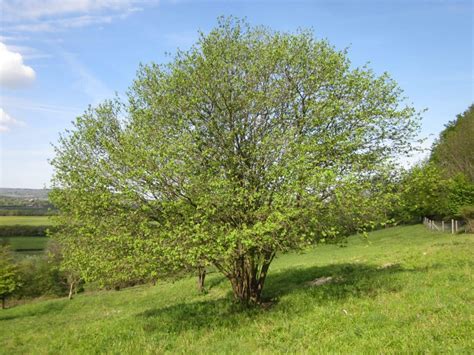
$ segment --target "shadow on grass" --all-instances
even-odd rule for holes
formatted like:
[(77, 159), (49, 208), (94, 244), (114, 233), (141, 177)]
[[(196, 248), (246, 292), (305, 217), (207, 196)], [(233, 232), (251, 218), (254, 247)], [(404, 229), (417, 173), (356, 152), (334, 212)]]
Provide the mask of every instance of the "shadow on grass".
[[(373, 296), (381, 292), (392, 292), (400, 290), (400, 285), (390, 276), (404, 272), (413, 272), (422, 271), (419, 269), (404, 269), (398, 264), (391, 264), (384, 267), (378, 267), (373, 265), (354, 263), (355, 264), (346, 263), (342, 264), (336, 264), (319, 267), (285, 269), (277, 273), (269, 274), (264, 294), (265, 298), (273, 299), (277, 299), (289, 293), (309, 293), (314, 296), (318, 296), (319, 303), (325, 300), (335, 301), (351, 296), (363, 297), (368, 296)], [(325, 277), (332, 277), (331, 282), (320, 286), (312, 286), (308, 284), (313, 280)]]
[(35, 308), (34, 310), (30, 310), (24, 311), (23, 309), (16, 314), (10, 315), (3, 315), (0, 309), (0, 321), (4, 321), (14, 319), (29, 317), (34, 317), (48, 314), (54, 312), (58, 312), (62, 311), (67, 304), (66, 302), (52, 302), (48, 303), (42, 304), (39, 308)]
[[(397, 265), (388, 265), (384, 268), (362, 264), (335, 264), (321, 267), (286, 269), (269, 275), (264, 291), (264, 299), (273, 301), (277, 305), (267, 310), (259, 307), (247, 308), (233, 302), (231, 293), (224, 299), (178, 304), (164, 308), (150, 309), (136, 316), (144, 321), (143, 329), (147, 332), (177, 333), (192, 330), (216, 328), (224, 328), (228, 331), (240, 327), (242, 323), (259, 317), (268, 312), (282, 313), (286, 317), (292, 317), (297, 316), (298, 312), (305, 312), (305, 304), (309, 299), (312, 303), (322, 304), (346, 299), (348, 297), (370, 297), (382, 292), (396, 292), (402, 288), (401, 282), (394, 276), (399, 273), (408, 272), (422, 272), (426, 269), (404, 269)], [(291, 308), (278, 306), (278, 299), (289, 294), (296, 295), (301, 294), (305, 297), (300, 304), (290, 304)], [(318, 277), (333, 277), (332, 282), (319, 286), (312, 286), (308, 283)], [(215, 278), (212, 283), (220, 283), (227, 280)], [(299, 302), (292, 299), (290, 303)]]
[(223, 276), (221, 275), (223, 274), (218, 274), (218, 276), (216, 277), (211, 278), (207, 279), (205, 285), (206, 289), (210, 290), (223, 284), (229, 282), (228, 279)]

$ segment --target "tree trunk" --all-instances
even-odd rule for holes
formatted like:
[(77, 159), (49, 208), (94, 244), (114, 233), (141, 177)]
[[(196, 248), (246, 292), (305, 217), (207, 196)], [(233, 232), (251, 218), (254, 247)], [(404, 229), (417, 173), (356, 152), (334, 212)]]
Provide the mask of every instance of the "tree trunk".
[(74, 282), (70, 282), (69, 293), (68, 297), (70, 301), (72, 298), (74, 288), (75, 282), (73, 281)]
[(243, 256), (235, 261), (233, 273), (227, 276), (231, 283), (235, 299), (240, 302), (247, 305), (258, 304), (261, 302), (262, 291), (269, 267), (274, 257), (274, 252), (265, 255), (262, 262), (255, 261), (255, 257)]
[(203, 267), (199, 267), (198, 270), (198, 274), (197, 285), (199, 292), (204, 292), (204, 285), (206, 274), (206, 269)]

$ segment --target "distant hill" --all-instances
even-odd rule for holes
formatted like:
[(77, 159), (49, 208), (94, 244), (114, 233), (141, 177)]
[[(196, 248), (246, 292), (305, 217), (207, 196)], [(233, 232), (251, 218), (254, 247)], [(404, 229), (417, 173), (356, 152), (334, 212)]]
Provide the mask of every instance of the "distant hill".
[(48, 195), (51, 189), (38, 189), (18, 188), (0, 188), (0, 197), (9, 197), (23, 199), (48, 200)]
[(53, 214), (55, 213), (55, 209), (48, 199), (48, 195), (51, 189), (31, 189), (9, 188), (0, 188), (0, 216), (41, 216)]

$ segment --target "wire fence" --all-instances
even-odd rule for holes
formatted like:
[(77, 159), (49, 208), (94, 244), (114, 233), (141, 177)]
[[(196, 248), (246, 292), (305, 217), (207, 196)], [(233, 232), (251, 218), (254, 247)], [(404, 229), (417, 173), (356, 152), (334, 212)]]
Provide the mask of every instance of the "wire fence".
[(462, 232), (466, 232), (466, 225), (465, 221), (452, 219), (448, 221), (438, 221), (432, 220), (425, 216), (422, 223), (428, 228), (435, 231), (444, 232), (448, 232), (452, 234), (456, 234)]

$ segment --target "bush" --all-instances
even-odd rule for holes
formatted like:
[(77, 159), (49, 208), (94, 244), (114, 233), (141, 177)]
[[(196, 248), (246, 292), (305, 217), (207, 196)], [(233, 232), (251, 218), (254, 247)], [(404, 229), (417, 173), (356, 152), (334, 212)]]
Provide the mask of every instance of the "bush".
[(31, 298), (43, 296), (62, 296), (67, 295), (67, 281), (64, 275), (59, 269), (59, 265), (51, 259), (44, 255), (39, 256), (33, 256), (27, 257), (18, 262), (19, 274), (22, 286), (19, 288), (15, 294), (17, 298)]
[(474, 205), (474, 184), (467, 180), (466, 176), (459, 174), (453, 178), (449, 179), (449, 188), (447, 197), (446, 202), (446, 215), (449, 217), (454, 217), (454, 218), (462, 216), (461, 209)]
[(448, 193), (448, 183), (442, 178), (440, 170), (434, 164), (423, 164), (414, 167), (403, 175), (399, 187), (399, 200), (398, 207), (394, 214), (397, 222), (408, 223), (419, 223), (422, 216), (440, 216), (444, 215), (446, 200)]
[(474, 205), (469, 205), (471, 206), (464, 206), (460, 208), (460, 212), (461, 216), (465, 219), (466, 223), (466, 232), (474, 233)]
[(419, 222), (421, 217), (425, 216), (435, 219), (446, 219), (457, 218), (461, 217), (460, 210), (462, 206), (469, 206), (474, 204), (474, 184), (469, 181), (464, 175), (458, 174), (453, 177), (445, 177), (442, 170), (432, 163), (428, 163), (414, 167), (408, 172), (403, 177), (399, 187), (399, 201), (397, 210), (394, 212), (396, 221), (408, 223), (411, 222)]
[(8, 246), (0, 246), (0, 297), (2, 305), (2, 309), (5, 308), (5, 302), (6, 298), (10, 296), (17, 289), (19, 285), (18, 275), (18, 271), (16, 266), (13, 261), (13, 254)]

